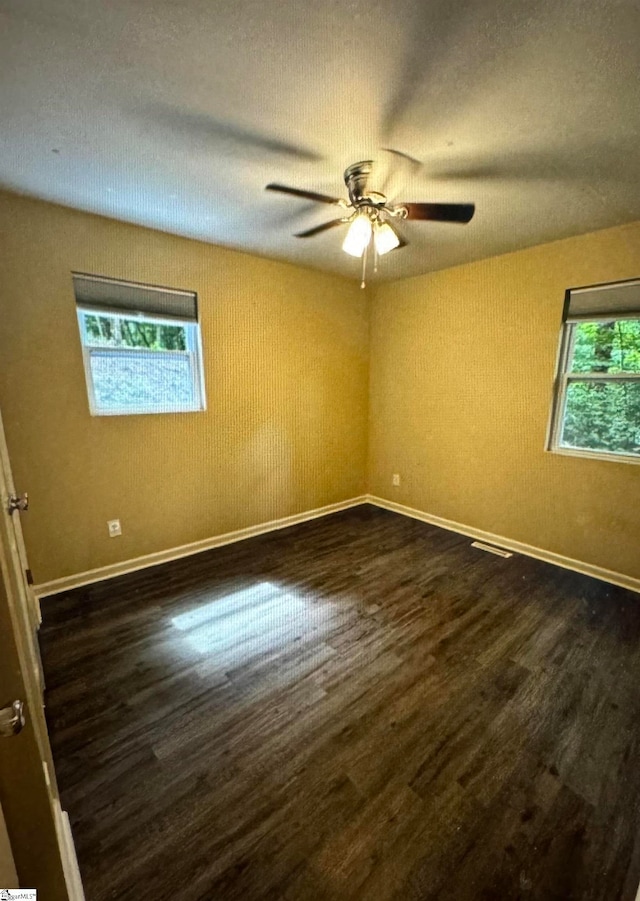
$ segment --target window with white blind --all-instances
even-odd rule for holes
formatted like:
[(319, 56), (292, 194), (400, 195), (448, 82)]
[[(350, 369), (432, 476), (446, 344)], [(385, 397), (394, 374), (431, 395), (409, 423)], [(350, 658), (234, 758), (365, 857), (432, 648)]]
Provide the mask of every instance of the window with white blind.
[(196, 293), (128, 282), (74, 272), (73, 279), (90, 411), (92, 415), (117, 415), (198, 411), (205, 409), (205, 398), (197, 298)]
[(554, 452), (621, 461), (640, 463), (640, 279), (568, 290), (566, 294), (548, 448)]

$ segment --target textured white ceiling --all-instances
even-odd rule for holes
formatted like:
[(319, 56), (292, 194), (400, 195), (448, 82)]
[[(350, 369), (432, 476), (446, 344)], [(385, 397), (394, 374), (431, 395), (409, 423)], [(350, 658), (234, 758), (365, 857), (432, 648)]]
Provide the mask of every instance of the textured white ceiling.
[(412, 275), (640, 218), (640, 88), (640, 5), (634, 0), (549, 0), (545, 2), (418, 0), (65, 0), (0, 0), (0, 183), (7, 188), (88, 211), (357, 278), (360, 263), (341, 252), (342, 227), (309, 239), (295, 239), (292, 233), (335, 217), (335, 208), (263, 191), (270, 180), (343, 197), (342, 173), (346, 165), (365, 158), (380, 161), (380, 181), (389, 176), (387, 146), (421, 160), (419, 172), (400, 165), (387, 186), (396, 199), (410, 201), (475, 201), (477, 214), (468, 226), (413, 222), (402, 224), (409, 246), (386, 256), (381, 263), (382, 279)]

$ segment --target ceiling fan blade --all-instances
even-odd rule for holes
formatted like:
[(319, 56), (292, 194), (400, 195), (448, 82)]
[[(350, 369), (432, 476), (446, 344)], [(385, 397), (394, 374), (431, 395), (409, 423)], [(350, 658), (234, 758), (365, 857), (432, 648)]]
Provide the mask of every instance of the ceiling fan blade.
[(195, 141), (203, 145), (216, 144), (220, 152), (234, 155), (240, 147), (248, 153), (272, 153), (291, 158), (310, 161), (318, 161), (323, 158), (320, 154), (309, 148), (223, 119), (219, 119), (204, 112), (191, 111), (166, 103), (149, 104), (141, 110), (146, 120), (155, 123), (166, 131), (187, 138), (193, 146)]
[(332, 220), (302, 232), (295, 234), (295, 237), (301, 238), (310, 237), (329, 229), (342, 224), (349, 220), (341, 218), (341, 219)]
[(408, 177), (416, 174), (422, 167), (422, 163), (410, 155), (392, 148), (384, 147), (384, 152), (389, 155), (387, 162), (387, 169), (386, 176), (381, 188), (381, 193), (392, 200), (396, 196), (402, 185)]
[(265, 189), (291, 195), (305, 199), (330, 204), (341, 205), (345, 202), (343, 200), (314, 192), (294, 188), (274, 183), (269, 183)]
[(416, 175), (423, 165), (419, 161), (406, 153), (389, 147), (384, 147), (380, 162), (375, 164), (375, 174), (378, 178), (377, 189), (393, 204), (396, 198), (406, 187), (408, 178)]
[(458, 223), (464, 224), (469, 222), (475, 213), (475, 204), (447, 203), (406, 203), (396, 204), (407, 209), (407, 219), (412, 220), (434, 221)]
[(410, 164), (412, 168), (419, 168), (423, 165), (420, 161), (406, 153), (393, 148), (385, 147), (381, 149), (388, 153), (396, 156), (400, 159)]

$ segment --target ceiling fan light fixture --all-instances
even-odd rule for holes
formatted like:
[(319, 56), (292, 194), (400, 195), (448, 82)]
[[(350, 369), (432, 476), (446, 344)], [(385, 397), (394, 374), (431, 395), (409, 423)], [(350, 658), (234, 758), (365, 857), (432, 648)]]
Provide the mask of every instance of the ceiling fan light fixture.
[(342, 245), (342, 249), (348, 254), (355, 257), (361, 257), (368, 246), (370, 242), (372, 233), (372, 223), (367, 213), (359, 213), (353, 218), (346, 236)]
[(389, 252), (399, 246), (400, 240), (394, 229), (386, 222), (377, 222), (374, 231), (374, 243), (377, 254), (381, 256)]

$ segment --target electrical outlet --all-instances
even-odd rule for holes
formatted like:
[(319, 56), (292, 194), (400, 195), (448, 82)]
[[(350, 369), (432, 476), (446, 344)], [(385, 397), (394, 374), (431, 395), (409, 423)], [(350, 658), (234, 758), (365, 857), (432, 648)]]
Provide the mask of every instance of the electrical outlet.
[(400, 474), (397, 473), (392, 475), (392, 485), (396, 487), (400, 486)]
[(121, 524), (119, 519), (115, 519), (107, 522), (108, 531), (111, 538), (119, 536), (122, 534)]

